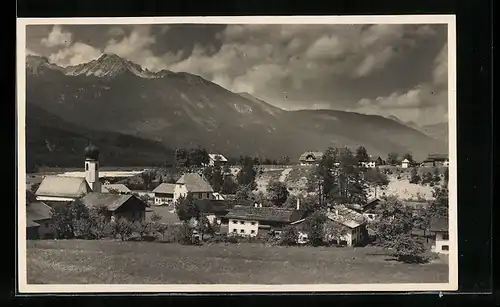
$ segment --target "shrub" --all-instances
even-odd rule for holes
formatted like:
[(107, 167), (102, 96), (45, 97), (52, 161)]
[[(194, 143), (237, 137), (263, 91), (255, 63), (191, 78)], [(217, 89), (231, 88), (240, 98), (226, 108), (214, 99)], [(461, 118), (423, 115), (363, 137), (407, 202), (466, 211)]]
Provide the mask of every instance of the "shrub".
[(112, 235), (116, 237), (117, 236), (123, 241), (124, 241), (130, 238), (132, 234), (133, 230), (133, 223), (123, 218), (119, 218), (112, 222), (111, 223), (111, 231)]
[(292, 246), (297, 244), (298, 239), (299, 235), (298, 231), (295, 227), (291, 226), (287, 226), (284, 230), (280, 238), (279, 239), (279, 245)]
[(422, 237), (416, 237), (406, 233), (397, 236), (392, 243), (392, 248), (396, 249), (393, 254), (398, 260), (407, 263), (419, 263), (426, 262), (427, 258), (423, 256), (425, 249), (424, 243)]

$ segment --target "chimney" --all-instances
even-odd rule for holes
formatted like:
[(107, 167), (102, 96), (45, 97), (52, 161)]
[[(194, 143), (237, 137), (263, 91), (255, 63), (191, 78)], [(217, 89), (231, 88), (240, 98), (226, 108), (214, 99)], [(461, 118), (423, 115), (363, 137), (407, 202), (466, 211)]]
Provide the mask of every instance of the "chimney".
[(297, 198), (296, 206), (296, 210), (300, 210), (300, 200), (301, 199)]

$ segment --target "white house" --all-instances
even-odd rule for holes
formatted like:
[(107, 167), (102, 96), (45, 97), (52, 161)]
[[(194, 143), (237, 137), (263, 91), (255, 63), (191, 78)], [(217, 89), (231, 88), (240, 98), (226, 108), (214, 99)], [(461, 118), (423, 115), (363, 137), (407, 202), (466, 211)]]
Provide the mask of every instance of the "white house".
[(163, 183), (158, 186), (152, 191), (154, 194), (154, 204), (157, 205), (168, 205), (172, 203), (174, 199), (174, 196), (176, 184), (164, 183)]
[(195, 199), (212, 199), (215, 197), (213, 195), (214, 191), (210, 184), (200, 175), (196, 173), (187, 173), (182, 175), (180, 179), (176, 182), (174, 191), (174, 195), (173, 202), (177, 201), (181, 197), (185, 197), (189, 193)]
[[(348, 246), (354, 246), (360, 243), (364, 240), (367, 233), (366, 230), (366, 221), (365, 217), (361, 214), (355, 211), (344, 206), (336, 206), (327, 213), (327, 217), (330, 221), (341, 225), (344, 230), (344, 234), (339, 237), (341, 238), (327, 238), (327, 240), (332, 241), (336, 241), (341, 244), (345, 244)], [(328, 228), (328, 223), (324, 226)]]
[(408, 168), (410, 165), (410, 161), (408, 159), (404, 159), (401, 163), (401, 167), (404, 168)]
[(372, 160), (368, 161), (364, 161), (360, 162), (360, 164), (362, 167), (369, 168), (375, 168), (376, 166), (376, 162), (375, 160)]
[(304, 211), (298, 210), (293, 210), (270, 207), (264, 207), (256, 204), (253, 206), (236, 206), (227, 213), (223, 220), (227, 222), (228, 234), (247, 236), (256, 236), (260, 232), (266, 232), (271, 231), (278, 233), (287, 225), (288, 225), (303, 218)]
[(448, 218), (436, 218), (431, 221), (429, 231), (434, 234), (434, 244), (431, 248), (432, 252), (444, 254), (449, 254), (449, 237)]
[(228, 160), (221, 154), (209, 154), (209, 166), (213, 166), (217, 163), (224, 165)]

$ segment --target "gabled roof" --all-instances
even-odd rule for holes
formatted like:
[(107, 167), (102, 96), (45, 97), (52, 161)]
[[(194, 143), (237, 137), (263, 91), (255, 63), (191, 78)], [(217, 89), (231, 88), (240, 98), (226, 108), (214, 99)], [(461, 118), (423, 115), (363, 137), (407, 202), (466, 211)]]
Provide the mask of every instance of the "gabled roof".
[(111, 190), (115, 190), (119, 192), (120, 193), (131, 193), (131, 191), (128, 187), (123, 184), (106, 184), (101, 186), (103, 194), (104, 193), (108, 193), (110, 189)]
[(27, 220), (35, 222), (38, 221), (50, 219), (52, 216), (52, 208), (50, 207), (46, 204), (42, 202), (32, 202), (26, 205), (26, 212)]
[(236, 206), (242, 204), (242, 202), (235, 201), (221, 200), (198, 199), (193, 201), (194, 203), (202, 213), (209, 213), (221, 215), (225, 215), (232, 209)]
[(184, 184), (189, 192), (213, 192), (213, 189), (208, 182), (199, 175), (200, 174), (194, 173), (187, 173), (182, 175), (180, 179), (177, 182), (177, 184)]
[[(327, 218), (331, 220), (339, 223), (350, 228), (354, 228), (358, 227), (362, 225), (366, 222), (365, 217), (361, 214), (355, 211), (344, 206), (337, 206), (332, 209), (332, 211), (327, 213)], [(337, 213), (334, 211), (337, 210)]]
[(152, 192), (156, 193), (173, 194), (174, 194), (175, 186), (176, 186), (175, 184), (167, 183), (162, 183), (153, 190)]
[(38, 196), (49, 196), (60, 197), (79, 198), (92, 191), (84, 177), (77, 177), (55, 176), (46, 176), (42, 181), (38, 189), (35, 194)]
[(117, 194), (92, 192), (86, 195), (85, 197), (81, 198), (82, 203), (90, 208), (95, 207), (104, 206), (110, 211), (115, 211), (124, 204), (131, 201), (136, 202), (142, 204), (145, 208), (148, 205), (140, 199), (132, 195)]
[(40, 224), (37, 223), (31, 220), (27, 220), (26, 222), (26, 226), (27, 228), (36, 227), (40, 227)]
[(268, 207), (241, 206), (236, 206), (224, 217), (229, 218), (248, 220), (256, 220), (260, 222), (275, 222), (290, 223), (298, 220), (303, 217), (305, 212), (302, 210), (289, 210), (280, 208)]
[(429, 230), (435, 232), (444, 232), (449, 231), (448, 220), (448, 218), (432, 218), (430, 222)]
[(299, 160), (304, 161), (310, 161), (311, 159), (316, 160), (321, 160), (323, 156), (323, 152), (317, 152), (310, 151), (303, 153), (299, 158)]
[(401, 163), (407, 163), (411, 162), (407, 159), (405, 159), (401, 161), (403, 162)]
[(227, 159), (221, 154), (209, 154), (209, 158), (214, 161), (216, 161), (217, 157), (219, 157), (219, 161), (222, 162), (227, 162)]

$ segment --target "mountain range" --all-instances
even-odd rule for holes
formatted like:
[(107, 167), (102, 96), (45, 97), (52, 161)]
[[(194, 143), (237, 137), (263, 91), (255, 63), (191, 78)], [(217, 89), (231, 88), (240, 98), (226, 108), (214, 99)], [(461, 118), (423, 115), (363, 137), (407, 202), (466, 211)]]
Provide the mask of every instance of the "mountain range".
[[(235, 93), (194, 74), (164, 70), (153, 72), (113, 54), (103, 54), (100, 58), (77, 66), (61, 67), (51, 63), (44, 57), (28, 55), (26, 59), (26, 96), (28, 159), (37, 164), (57, 164), (59, 160), (45, 143), (59, 144), (59, 152), (81, 159), (81, 142), (90, 140), (103, 149), (103, 154), (108, 150), (119, 154), (120, 160), (110, 153), (106, 157), (108, 166), (126, 163), (145, 165), (155, 163), (172, 153), (173, 148), (202, 146), (213, 152), (219, 152), (230, 157), (249, 155), (276, 159), (286, 155), (296, 159), (302, 152), (310, 150), (323, 150), (329, 146), (365, 146), (373, 156), (385, 156), (390, 152), (404, 153), (411, 152), (416, 159), (423, 159), (429, 152), (442, 152), (447, 149), (443, 142), (391, 119), (380, 116), (330, 110), (310, 110), (286, 111), (246, 93)], [(128, 139), (128, 145), (124, 147), (118, 140)], [(65, 163), (73, 163), (69, 157)]]
[(448, 143), (448, 122), (444, 122), (440, 123), (425, 125), (419, 125), (412, 121), (404, 121), (393, 115), (391, 115), (386, 118), (396, 121), (401, 124), (423, 133), (434, 139), (441, 141), (447, 145)]

